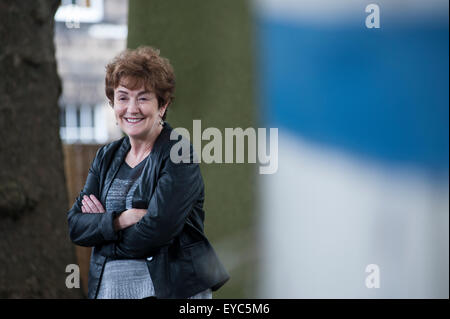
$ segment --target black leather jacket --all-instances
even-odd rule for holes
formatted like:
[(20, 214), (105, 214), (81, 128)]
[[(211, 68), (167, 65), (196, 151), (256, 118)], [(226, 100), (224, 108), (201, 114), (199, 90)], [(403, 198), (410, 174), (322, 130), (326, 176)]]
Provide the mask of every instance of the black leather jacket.
[(221, 263), (203, 231), (204, 213), (203, 207), (204, 197), (204, 186), (198, 163), (193, 163), (193, 145), (187, 142), (190, 148), (190, 163), (175, 163), (170, 160), (170, 149), (178, 141), (169, 139), (173, 128), (166, 122), (152, 149), (142, 172), (142, 178), (133, 195), (133, 208), (145, 208), (149, 211), (137, 224), (115, 233), (113, 226), (113, 219), (122, 212), (111, 211), (90, 214), (81, 212), (81, 202), (83, 195), (94, 194), (105, 207), (106, 195), (113, 179), (131, 146), (128, 136), (99, 148), (89, 171), (85, 186), (68, 213), (68, 221), (70, 237), (75, 244), (93, 248), (90, 262), (88, 292), (88, 298), (96, 298), (104, 266), (107, 260), (116, 259), (138, 259), (145, 258), (154, 286), (157, 298), (187, 298), (210, 287), (214, 291), (221, 287), (230, 277)]

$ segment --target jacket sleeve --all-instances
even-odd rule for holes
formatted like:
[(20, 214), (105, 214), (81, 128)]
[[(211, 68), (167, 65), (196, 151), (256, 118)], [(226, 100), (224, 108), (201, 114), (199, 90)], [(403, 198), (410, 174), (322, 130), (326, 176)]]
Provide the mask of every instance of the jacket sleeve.
[(163, 246), (169, 245), (176, 236), (182, 231), (188, 215), (199, 196), (203, 188), (203, 182), (198, 164), (192, 162), (192, 155), (189, 163), (174, 163), (168, 158), (166, 162), (159, 178), (154, 192), (150, 200), (148, 210), (146, 214), (138, 223), (122, 231), (121, 239), (117, 242), (102, 246), (100, 253), (108, 257), (121, 258), (144, 258), (154, 254), (157, 250)]
[(101, 147), (97, 152), (96, 156), (91, 165), (85, 185), (72, 207), (68, 212), (67, 216), (68, 222), (70, 239), (76, 244), (82, 246), (91, 247), (113, 241), (119, 239), (119, 234), (114, 231), (113, 221), (118, 212), (92, 213), (82, 213), (81, 209), (82, 203), (83, 195), (93, 195), (100, 199), (100, 181), (99, 177), (100, 157), (105, 147)]

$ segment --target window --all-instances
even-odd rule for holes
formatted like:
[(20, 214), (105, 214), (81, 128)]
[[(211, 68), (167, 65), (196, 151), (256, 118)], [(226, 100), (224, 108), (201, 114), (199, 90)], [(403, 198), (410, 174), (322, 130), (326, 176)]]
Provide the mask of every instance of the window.
[(60, 135), (62, 140), (66, 143), (102, 143), (106, 141), (107, 137), (107, 126), (105, 122), (104, 109), (102, 105), (69, 105), (61, 106), (60, 115)]

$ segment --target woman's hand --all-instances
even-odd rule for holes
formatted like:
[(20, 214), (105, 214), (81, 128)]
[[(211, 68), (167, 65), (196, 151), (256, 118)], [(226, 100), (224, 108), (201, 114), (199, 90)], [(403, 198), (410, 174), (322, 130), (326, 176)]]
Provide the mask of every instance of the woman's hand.
[(88, 196), (84, 195), (82, 201), (82, 206), (81, 208), (83, 213), (104, 213), (105, 211), (100, 201), (93, 195)]
[(121, 213), (119, 217), (115, 218), (114, 223), (114, 227), (116, 231), (129, 227), (135, 224), (141, 220), (143, 216), (147, 213), (147, 209), (136, 209), (132, 208), (125, 211)]
[[(116, 231), (129, 227), (135, 224), (140, 221), (143, 216), (147, 213), (147, 209), (136, 209), (132, 208), (125, 211), (120, 214), (120, 216), (114, 219), (114, 227)], [(84, 195), (82, 202), (82, 206), (81, 208), (83, 213), (104, 213), (105, 211), (100, 201), (93, 195), (88, 196)]]

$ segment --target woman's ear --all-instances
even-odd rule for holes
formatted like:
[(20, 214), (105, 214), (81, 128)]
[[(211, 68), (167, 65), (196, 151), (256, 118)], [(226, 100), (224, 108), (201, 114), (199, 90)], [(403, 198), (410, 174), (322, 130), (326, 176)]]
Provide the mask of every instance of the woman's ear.
[(163, 117), (169, 104), (169, 103), (168, 101), (165, 105), (160, 108), (159, 112), (161, 117)]

